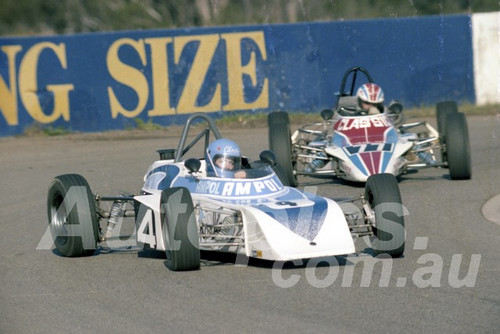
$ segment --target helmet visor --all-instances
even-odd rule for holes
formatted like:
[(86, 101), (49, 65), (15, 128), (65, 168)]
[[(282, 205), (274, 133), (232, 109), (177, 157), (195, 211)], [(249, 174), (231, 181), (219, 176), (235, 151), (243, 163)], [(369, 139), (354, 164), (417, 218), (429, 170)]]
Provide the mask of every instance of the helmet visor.
[(372, 107), (374, 107), (380, 110), (382, 106), (382, 104), (380, 103), (375, 103), (367, 101), (361, 98), (358, 98), (358, 105), (360, 109), (364, 110), (368, 110)]
[(220, 169), (223, 172), (228, 171), (232, 171), (240, 169), (241, 163), (241, 158), (237, 156), (223, 155), (216, 155), (214, 158), (214, 163), (216, 168)]

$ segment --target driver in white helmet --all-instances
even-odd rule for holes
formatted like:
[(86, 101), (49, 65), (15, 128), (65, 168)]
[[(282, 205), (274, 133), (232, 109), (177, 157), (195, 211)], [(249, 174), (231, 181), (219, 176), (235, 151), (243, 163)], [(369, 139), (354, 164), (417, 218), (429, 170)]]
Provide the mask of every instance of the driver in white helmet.
[(374, 83), (366, 83), (359, 87), (356, 95), (358, 99), (358, 106), (361, 110), (369, 115), (373, 115), (378, 114), (384, 111), (384, 93), (381, 87)]
[[(358, 106), (355, 110), (351, 110), (349, 116), (370, 115), (376, 115), (382, 113), (387, 113), (391, 120), (396, 124), (401, 123), (401, 113), (402, 107), (398, 110), (394, 110), (390, 105), (388, 109), (384, 105), (384, 93), (381, 87), (374, 83), (365, 83), (359, 87), (356, 94)], [(320, 157), (312, 160), (309, 165), (305, 167), (305, 172), (312, 172), (323, 167), (326, 163), (328, 161)], [(334, 123), (342, 117), (336, 112), (333, 117)], [(325, 157), (324, 152), (319, 152), (317, 155)]]

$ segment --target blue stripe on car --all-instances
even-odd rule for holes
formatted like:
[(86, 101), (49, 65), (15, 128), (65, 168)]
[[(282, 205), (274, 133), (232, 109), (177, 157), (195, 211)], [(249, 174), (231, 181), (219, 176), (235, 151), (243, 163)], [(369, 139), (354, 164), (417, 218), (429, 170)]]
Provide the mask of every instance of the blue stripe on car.
[(314, 240), (323, 224), (326, 216), (328, 204), (325, 199), (318, 197), (308, 199), (312, 201), (312, 204), (307, 206), (299, 206), (292, 200), (285, 200), (274, 203), (282, 206), (282, 208), (272, 208), (264, 204), (254, 206), (265, 213), (296, 234), (310, 241)]

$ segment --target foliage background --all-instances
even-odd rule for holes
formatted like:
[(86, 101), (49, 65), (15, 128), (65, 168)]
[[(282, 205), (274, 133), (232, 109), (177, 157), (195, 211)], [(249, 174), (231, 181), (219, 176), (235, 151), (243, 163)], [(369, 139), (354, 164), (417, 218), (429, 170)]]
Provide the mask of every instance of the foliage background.
[(281, 23), (399, 17), (410, 17), (424, 15), (462, 14), (466, 13), (499, 11), (500, 7), (500, 0), (0, 0), (0, 36), (16, 36), (66, 34), (88, 32), (166, 28)]

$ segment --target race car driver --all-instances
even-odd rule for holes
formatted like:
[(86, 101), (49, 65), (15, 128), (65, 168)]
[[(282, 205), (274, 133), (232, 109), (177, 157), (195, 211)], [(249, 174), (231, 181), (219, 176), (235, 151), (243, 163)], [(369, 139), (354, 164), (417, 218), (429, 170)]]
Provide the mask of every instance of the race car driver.
[(239, 146), (232, 140), (222, 138), (211, 142), (207, 148), (205, 157), (207, 165), (207, 175), (226, 178), (246, 178), (246, 172), (240, 169), (241, 167), (241, 152)]
[(384, 111), (384, 93), (381, 87), (374, 83), (366, 83), (358, 88), (356, 96), (357, 96), (359, 108), (364, 111), (369, 115), (373, 115), (378, 114)]

